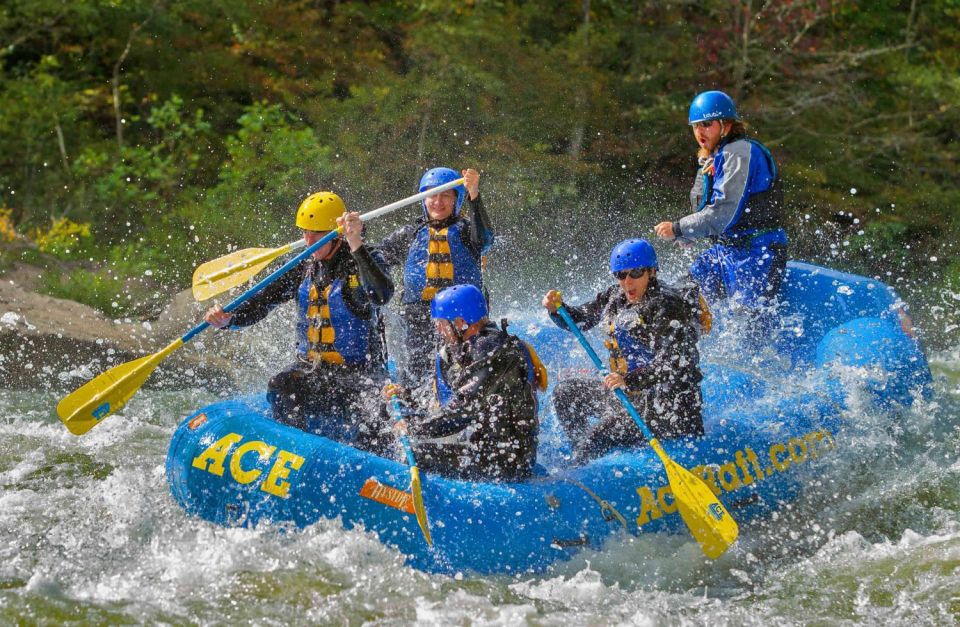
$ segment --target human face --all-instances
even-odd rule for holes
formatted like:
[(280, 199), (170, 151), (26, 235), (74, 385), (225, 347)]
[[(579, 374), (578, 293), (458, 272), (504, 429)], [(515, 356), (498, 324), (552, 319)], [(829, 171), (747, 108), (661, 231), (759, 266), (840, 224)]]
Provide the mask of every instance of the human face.
[(442, 319), (435, 319), (434, 322), (436, 332), (441, 338), (444, 343), (451, 346), (457, 344), (460, 340), (460, 334), (457, 333), (453, 325), (450, 321)]
[[(329, 259), (340, 245), (340, 239), (337, 238), (325, 244), (312, 254), (312, 259), (322, 260)], [(314, 244), (330, 233), (330, 231), (315, 231), (303, 230), (305, 243), (308, 247)]]
[(653, 270), (646, 270), (637, 278), (630, 276), (636, 272), (627, 273), (623, 278), (617, 278), (619, 285), (627, 297), (628, 303), (634, 304), (640, 301), (646, 293)]
[(424, 201), (429, 219), (437, 221), (447, 219), (453, 212), (456, 204), (457, 192), (453, 190), (447, 190), (429, 197)]
[(696, 122), (692, 125), (693, 133), (697, 142), (701, 147), (711, 152), (715, 149), (724, 133), (726, 124), (718, 120)]

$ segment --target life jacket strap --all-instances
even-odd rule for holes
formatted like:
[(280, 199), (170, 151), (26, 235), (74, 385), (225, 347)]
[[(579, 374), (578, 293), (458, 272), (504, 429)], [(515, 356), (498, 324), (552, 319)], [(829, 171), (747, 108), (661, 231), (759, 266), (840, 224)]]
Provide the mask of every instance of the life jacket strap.
[(616, 339), (615, 330), (615, 325), (612, 320), (608, 327), (608, 336), (604, 343), (609, 352), (609, 367), (611, 372), (617, 373), (622, 375), (626, 375), (628, 371), (628, 364), (626, 359), (622, 352)]
[(429, 232), (427, 265), (425, 272), (426, 284), (421, 293), (421, 300), (429, 302), (434, 298), (437, 292), (446, 287), (453, 285), (454, 277), (454, 266), (452, 260), (452, 255), (448, 239), (448, 228), (436, 229), (428, 226)]
[(308, 348), (306, 354), (307, 360), (316, 365), (321, 362), (341, 365), (345, 364), (345, 359), (335, 348), (336, 331), (332, 323), (328, 299), (332, 288), (332, 284), (324, 288), (321, 292), (314, 283), (310, 288), (307, 312), (308, 322), (307, 334)]

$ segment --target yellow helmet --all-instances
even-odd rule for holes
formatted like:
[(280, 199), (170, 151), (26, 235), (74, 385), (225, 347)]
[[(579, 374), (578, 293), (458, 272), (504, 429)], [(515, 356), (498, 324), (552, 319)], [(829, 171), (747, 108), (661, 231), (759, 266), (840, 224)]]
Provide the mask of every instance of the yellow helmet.
[(332, 192), (323, 191), (312, 194), (302, 201), (297, 211), (296, 226), (303, 230), (316, 231), (332, 231), (337, 228), (336, 219), (346, 212), (345, 204), (339, 196)]

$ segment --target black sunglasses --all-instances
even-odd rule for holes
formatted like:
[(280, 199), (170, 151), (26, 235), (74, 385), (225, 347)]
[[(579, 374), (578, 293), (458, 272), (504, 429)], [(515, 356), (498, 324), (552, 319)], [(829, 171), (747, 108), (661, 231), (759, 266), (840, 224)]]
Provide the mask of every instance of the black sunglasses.
[(635, 268), (633, 269), (614, 272), (613, 271), (613, 275), (619, 280), (625, 280), (628, 276), (633, 279), (639, 279), (647, 272), (648, 268)]

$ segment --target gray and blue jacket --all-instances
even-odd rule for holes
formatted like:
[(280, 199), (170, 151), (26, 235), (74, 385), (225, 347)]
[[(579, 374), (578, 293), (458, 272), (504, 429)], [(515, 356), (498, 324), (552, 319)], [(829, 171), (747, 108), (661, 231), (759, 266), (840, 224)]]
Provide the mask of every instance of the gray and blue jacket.
[(735, 246), (749, 246), (758, 238), (764, 238), (764, 245), (787, 245), (787, 238), (783, 228), (783, 192), (775, 163), (768, 149), (757, 141), (740, 136), (730, 136), (722, 141), (713, 157), (705, 162), (699, 172), (690, 193), (691, 208), (695, 211), (672, 224), (675, 237), (689, 240), (709, 237), (720, 243)]

